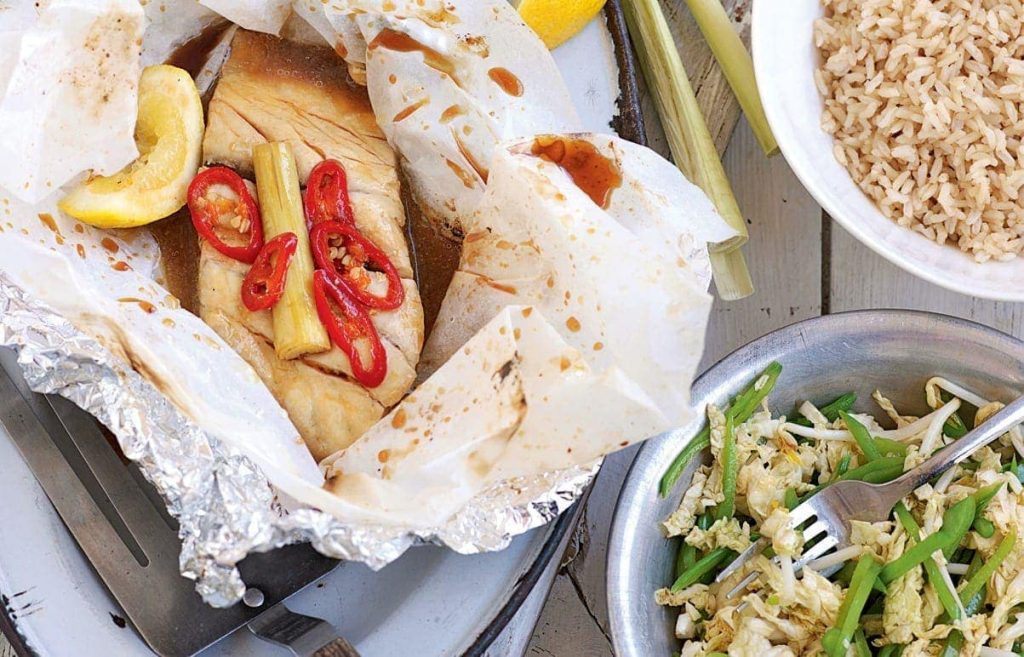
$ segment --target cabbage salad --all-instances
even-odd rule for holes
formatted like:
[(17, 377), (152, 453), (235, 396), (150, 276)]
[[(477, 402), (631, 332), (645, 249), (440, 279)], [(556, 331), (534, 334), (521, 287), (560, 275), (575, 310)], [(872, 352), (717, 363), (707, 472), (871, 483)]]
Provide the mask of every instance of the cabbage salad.
[[(922, 417), (903, 415), (877, 390), (872, 396), (880, 414), (854, 412), (855, 394), (848, 393), (820, 407), (803, 401), (792, 419), (772, 414), (765, 400), (782, 371), (774, 362), (726, 407), (707, 406), (707, 425), (679, 454), (661, 481), (661, 495), (668, 495), (693, 460), (710, 447), (711, 461), (696, 467), (676, 511), (663, 522), (664, 533), (679, 544), (673, 582), (655, 593), (658, 604), (680, 609), (674, 632), (682, 640), (681, 657), (924, 656), (1016, 657), (1024, 654), (1024, 543), (1017, 538), (1024, 519), (1024, 443), (1019, 426), (903, 499), (886, 522), (852, 522), (852, 545), (809, 562), (799, 573), (793, 568), (805, 546), (800, 532), (789, 527), (789, 511), (833, 482), (852, 479), (881, 483), (894, 479), (1002, 408), (941, 377), (931, 378), (924, 386), (930, 413)], [(720, 583), (713, 582), (717, 574), (759, 537), (770, 539), (770, 547)], [(728, 594), (754, 571), (758, 575), (732, 596)]]

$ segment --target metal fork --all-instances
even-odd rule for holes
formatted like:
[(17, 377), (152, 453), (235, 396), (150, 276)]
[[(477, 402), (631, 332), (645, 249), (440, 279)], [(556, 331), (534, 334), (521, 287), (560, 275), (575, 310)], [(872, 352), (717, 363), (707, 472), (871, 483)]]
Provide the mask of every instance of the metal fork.
[[(1024, 422), (1024, 397), (1020, 397), (991, 417), (983, 424), (935, 453), (922, 463), (890, 482), (878, 484), (849, 480), (831, 484), (791, 511), (790, 527), (794, 529), (804, 528), (802, 532), (805, 543), (820, 537), (819, 541), (808, 549), (794, 564), (794, 571), (798, 572), (809, 562), (822, 557), (834, 550), (850, 546), (851, 521), (877, 522), (887, 520), (896, 504), (916, 489), (965, 459), (1015, 426)], [(745, 550), (716, 577), (716, 582), (722, 582), (769, 545), (769, 541), (762, 537)], [(728, 592), (727, 598), (734, 597), (758, 576), (754, 571)]]

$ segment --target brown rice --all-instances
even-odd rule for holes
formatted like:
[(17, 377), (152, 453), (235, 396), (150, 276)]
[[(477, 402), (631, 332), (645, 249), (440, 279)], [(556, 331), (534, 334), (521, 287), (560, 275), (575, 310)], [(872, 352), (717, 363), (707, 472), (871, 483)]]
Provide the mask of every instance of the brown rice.
[(826, 103), (821, 125), (835, 138), (834, 155), (885, 215), (939, 243), (953, 243), (979, 261), (1014, 259), (1024, 248), (1024, 206), (1020, 195), (1024, 182), (1024, 34), (1024, 0), (822, 0), (827, 14), (815, 24), (815, 43), (823, 59), (815, 81)]

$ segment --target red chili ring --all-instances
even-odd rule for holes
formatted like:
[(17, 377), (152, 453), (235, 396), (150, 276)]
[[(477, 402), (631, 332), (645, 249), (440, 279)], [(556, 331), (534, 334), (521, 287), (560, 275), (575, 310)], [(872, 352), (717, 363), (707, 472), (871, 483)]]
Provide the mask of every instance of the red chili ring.
[[(377, 332), (367, 311), (341, 287), (336, 284), (332, 276), (324, 270), (319, 270), (314, 273), (313, 288), (318, 315), (333, 342), (348, 356), (354, 377), (367, 388), (375, 388), (383, 382), (387, 372), (387, 354)], [(369, 340), (371, 361), (369, 367), (364, 366), (355, 344), (358, 339)], [(333, 310), (336, 305), (341, 311), (341, 316)]]
[(298, 242), (297, 236), (290, 231), (280, 234), (268, 241), (260, 251), (243, 281), (241, 291), (242, 301), (246, 308), (253, 312), (270, 309), (277, 304), (284, 292), (289, 264), (296, 251)]
[(314, 167), (308, 179), (304, 200), (304, 207), (307, 225), (310, 230), (315, 224), (326, 221), (339, 221), (346, 224), (354, 225), (354, 216), (349, 197), (346, 171), (338, 160), (324, 160)]
[[(241, 177), (232, 169), (221, 166), (215, 166), (207, 169), (197, 175), (190, 183), (187, 194), (187, 201), (193, 224), (200, 235), (205, 239), (219, 252), (233, 259), (250, 264), (254, 262), (264, 244), (261, 216), (257, 205)], [(249, 221), (249, 244), (240, 246), (225, 244), (217, 234), (214, 225), (221, 212), (206, 197), (210, 187), (220, 183), (231, 189), (238, 197), (237, 212), (242, 220)]]
[[(336, 221), (315, 223), (309, 235), (314, 259), (318, 267), (329, 272), (336, 283), (343, 288), (357, 301), (370, 308), (381, 310), (392, 310), (400, 307), (404, 300), (404, 287), (397, 271), (387, 255), (361, 234), (355, 226)], [(368, 263), (386, 275), (388, 285), (387, 292), (383, 297), (372, 294), (349, 274), (354, 268), (339, 263), (331, 257), (331, 239), (339, 236), (345, 249), (357, 260), (356, 268)]]

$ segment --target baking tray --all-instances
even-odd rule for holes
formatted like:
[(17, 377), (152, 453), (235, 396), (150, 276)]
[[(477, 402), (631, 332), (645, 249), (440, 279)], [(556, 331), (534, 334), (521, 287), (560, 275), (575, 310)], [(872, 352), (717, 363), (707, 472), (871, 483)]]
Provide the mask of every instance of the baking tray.
[[(538, 551), (533, 556), (526, 568), (518, 574), (504, 602), (460, 653), (465, 656), (483, 656), (494, 641), (513, 618), (541, 579), (551, 560), (558, 556), (559, 549), (578, 515), (579, 511), (575, 508), (564, 514), (551, 526), (534, 531), (546, 533)], [(621, 0), (609, 0), (604, 9), (605, 21), (612, 45), (614, 62), (618, 69), (618, 85), (617, 114), (610, 125), (618, 134), (634, 142), (645, 144), (646, 140), (638, 86), (637, 65), (622, 13)], [(24, 625), (35, 611), (27, 592), (3, 589), (4, 581), (0, 578), (0, 630), (8, 638), (18, 656), (23, 657), (45, 654), (33, 649), (25, 637), (29, 635)], [(274, 553), (251, 557), (251, 565), (243, 562), (242, 571), (257, 572), (273, 562)], [(126, 620), (112, 610), (110, 623), (123, 628)], [(45, 652), (46, 657), (58, 657), (58, 652)], [(304, 546), (295, 546), (287, 550), (309, 550)], [(316, 586), (325, 586), (322, 581)], [(1, 525), (0, 532), (6, 531)]]

